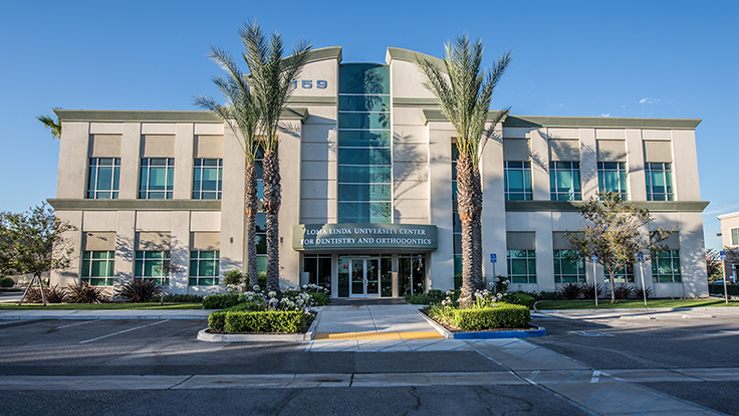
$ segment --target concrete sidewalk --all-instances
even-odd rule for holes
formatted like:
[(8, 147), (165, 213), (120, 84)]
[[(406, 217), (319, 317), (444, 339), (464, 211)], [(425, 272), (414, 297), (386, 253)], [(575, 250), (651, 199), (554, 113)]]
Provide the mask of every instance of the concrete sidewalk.
[(208, 315), (214, 310), (192, 309), (159, 309), (137, 310), (55, 310), (36, 309), (32, 310), (0, 310), (0, 320), (58, 319), (67, 320), (71, 319), (78, 320), (92, 320), (99, 319), (122, 320), (145, 319), (157, 320), (158, 319), (178, 319), (201, 320), (207, 321)]
[(329, 305), (324, 307), (317, 321), (315, 341), (328, 340), (370, 340), (439, 339), (444, 338), (419, 315), (419, 306), (415, 305), (400, 304), (401, 305)]

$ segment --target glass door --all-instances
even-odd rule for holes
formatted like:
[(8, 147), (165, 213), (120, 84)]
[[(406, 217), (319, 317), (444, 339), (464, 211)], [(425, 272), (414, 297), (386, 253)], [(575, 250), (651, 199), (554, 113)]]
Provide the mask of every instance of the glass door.
[(380, 267), (380, 258), (355, 258), (350, 260), (350, 297), (379, 297), (381, 292), (380, 289), (381, 284), (380, 279), (381, 274)]

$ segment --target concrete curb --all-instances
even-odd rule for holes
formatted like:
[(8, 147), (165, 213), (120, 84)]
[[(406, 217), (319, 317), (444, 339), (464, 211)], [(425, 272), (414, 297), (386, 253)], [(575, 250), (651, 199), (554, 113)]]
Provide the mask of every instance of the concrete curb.
[(506, 338), (520, 338), (539, 337), (547, 335), (545, 328), (541, 327), (537, 327), (529, 330), (492, 331), (459, 332), (455, 333), (448, 330), (426, 315), (419, 308), (418, 312), (421, 316), (424, 319), (446, 339), (483, 339)]
[(596, 313), (603, 313), (648, 312), (680, 312), (703, 311), (723, 311), (733, 313), (739, 313), (739, 307), (695, 307), (673, 308), (624, 308), (590, 309), (569, 309), (559, 310), (537, 309), (533, 310), (537, 313), (542, 314), (561, 314)]
[(302, 342), (311, 341), (315, 337), (317, 325), (323, 311), (323, 307), (321, 307), (318, 312), (315, 319), (312, 323), (307, 332), (303, 334), (217, 334), (208, 332), (209, 328), (204, 328), (198, 332), (197, 339), (201, 341), (212, 342)]

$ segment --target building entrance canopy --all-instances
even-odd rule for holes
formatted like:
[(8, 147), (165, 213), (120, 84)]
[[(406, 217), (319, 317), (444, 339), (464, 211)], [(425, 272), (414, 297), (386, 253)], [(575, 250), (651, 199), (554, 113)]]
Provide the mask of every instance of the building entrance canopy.
[(358, 224), (349, 223), (345, 224), (301, 224), (293, 226), (293, 249), (297, 251), (358, 250), (398, 250), (429, 251), (436, 250), (438, 243), (436, 226), (430, 225), (400, 224)]

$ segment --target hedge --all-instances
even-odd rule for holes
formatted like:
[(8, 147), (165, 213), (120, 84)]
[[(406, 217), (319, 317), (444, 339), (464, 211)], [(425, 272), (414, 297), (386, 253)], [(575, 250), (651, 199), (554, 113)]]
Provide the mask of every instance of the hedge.
[[(724, 295), (724, 284), (713, 285), (715, 284), (709, 284), (709, 293), (713, 294)], [(739, 296), (739, 285), (735, 284), (727, 284), (727, 291), (729, 296)]]
[(211, 295), (204, 297), (202, 301), (204, 309), (219, 309), (228, 308), (236, 305), (240, 303), (238, 294), (224, 294), (220, 295)]
[(503, 305), (499, 304), (496, 308), (470, 309), (459, 309), (454, 311), (455, 326), (463, 330), (481, 330), (503, 328), (525, 328), (528, 324), (531, 318), (529, 310), (526, 306), (518, 305)]
[(238, 333), (245, 332), (291, 333), (296, 333), (306, 326), (306, 317), (305, 312), (293, 311), (261, 311), (257, 312), (247, 311), (218, 311), (210, 314), (209, 319), (209, 329), (214, 332)]

